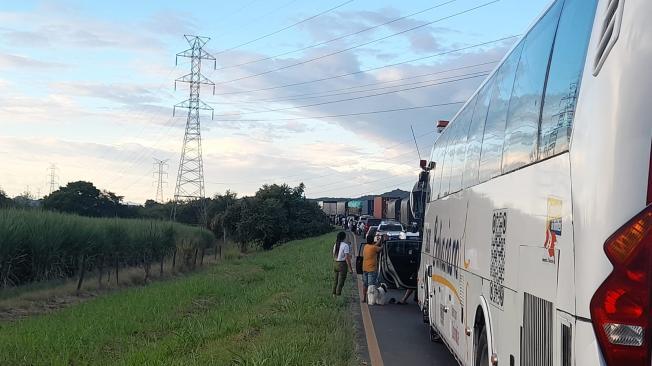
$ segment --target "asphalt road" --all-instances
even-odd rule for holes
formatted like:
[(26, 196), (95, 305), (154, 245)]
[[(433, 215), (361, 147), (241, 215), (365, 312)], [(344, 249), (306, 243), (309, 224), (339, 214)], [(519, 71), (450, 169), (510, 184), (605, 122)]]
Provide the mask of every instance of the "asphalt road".
[[(457, 363), (444, 344), (430, 342), (427, 325), (423, 323), (420, 311), (417, 305), (410, 301), (409, 305), (397, 305), (369, 306), (381, 355), (385, 366), (429, 365), (438, 366), (453, 366)], [(398, 290), (390, 290), (390, 296), (398, 299), (402, 298), (403, 292)]]
[[(401, 305), (389, 304), (381, 306), (367, 306), (367, 304), (360, 304), (358, 312), (364, 312), (368, 309), (373, 326), (359, 327), (366, 332), (367, 340), (371, 336), (377, 344), (377, 349), (380, 354), (380, 362), (372, 362), (372, 366), (376, 366), (377, 363), (386, 366), (398, 366), (421, 365), (444, 366), (454, 366), (458, 364), (444, 344), (430, 342), (427, 325), (423, 323), (420, 311), (417, 305), (410, 299), (409, 305)], [(356, 252), (361, 238), (348, 232), (348, 239)], [(397, 301), (402, 297), (404, 292), (400, 290), (390, 290), (390, 297), (394, 297)], [(369, 352), (373, 352), (375, 347), (369, 347)], [(362, 348), (367, 349), (366, 343)]]

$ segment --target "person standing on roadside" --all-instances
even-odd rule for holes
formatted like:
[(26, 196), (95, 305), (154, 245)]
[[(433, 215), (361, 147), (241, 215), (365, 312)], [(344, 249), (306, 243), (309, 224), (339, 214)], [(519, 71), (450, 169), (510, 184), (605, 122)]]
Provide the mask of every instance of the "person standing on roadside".
[(363, 291), (363, 297), (362, 302), (366, 302), (367, 298), (368, 286), (373, 285), (377, 285), (378, 271), (378, 256), (382, 248), (383, 241), (381, 238), (378, 242), (374, 243), (374, 235), (367, 235), (365, 244), (363, 250)]
[(347, 271), (353, 273), (351, 262), (350, 245), (344, 241), (346, 237), (345, 232), (339, 232), (337, 235), (336, 242), (333, 248), (332, 254), (334, 259), (334, 272), (335, 272), (333, 288), (333, 296), (340, 296), (347, 276)]

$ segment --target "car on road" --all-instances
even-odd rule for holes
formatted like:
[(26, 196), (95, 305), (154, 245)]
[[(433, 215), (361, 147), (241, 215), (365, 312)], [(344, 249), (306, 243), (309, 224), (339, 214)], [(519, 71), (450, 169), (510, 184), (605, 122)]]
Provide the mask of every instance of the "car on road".
[(383, 220), (374, 217), (370, 217), (365, 221), (363, 233), (365, 237), (367, 236), (369, 231), (370, 227), (374, 226), (378, 226), (381, 222)]
[(404, 239), (392, 238), (384, 242), (379, 261), (379, 272), (385, 283), (392, 287), (398, 288), (415, 289), (417, 285), (417, 279), (420, 262), (421, 248), (421, 239)]
[(394, 221), (382, 221), (379, 225), (375, 235), (375, 241), (379, 240), (384, 234), (391, 238), (398, 238), (404, 231), (402, 224)]
[(376, 232), (378, 227), (376, 226), (371, 226), (367, 231), (366, 235), (364, 236), (365, 240), (369, 237), (373, 237), (375, 241), (376, 236)]

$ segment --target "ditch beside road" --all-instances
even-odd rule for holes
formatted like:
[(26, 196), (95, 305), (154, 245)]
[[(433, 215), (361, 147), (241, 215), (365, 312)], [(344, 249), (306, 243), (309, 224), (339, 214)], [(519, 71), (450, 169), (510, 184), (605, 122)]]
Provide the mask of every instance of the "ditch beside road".
[[(410, 300), (408, 305), (389, 304), (381, 306), (369, 306), (365, 303), (360, 302), (361, 296), (355, 297), (359, 304), (360, 314), (364, 327), (365, 337), (358, 342), (364, 341), (368, 343), (360, 348), (368, 350), (371, 366), (394, 366), (417, 365), (450, 366), (458, 365), (455, 360), (444, 344), (430, 342), (427, 325), (423, 323), (421, 313), (417, 304)], [(348, 242), (353, 246), (353, 258), (357, 255), (357, 250), (362, 238), (348, 231)], [(404, 290), (389, 290), (389, 298), (393, 297), (398, 301), (404, 295)], [(362, 284), (361, 276), (356, 276), (359, 293), (361, 295)]]

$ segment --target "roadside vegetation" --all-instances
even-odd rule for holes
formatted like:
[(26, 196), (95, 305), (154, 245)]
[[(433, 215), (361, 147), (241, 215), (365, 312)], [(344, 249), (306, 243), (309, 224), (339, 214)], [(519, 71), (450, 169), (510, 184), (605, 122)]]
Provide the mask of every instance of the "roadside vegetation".
[(141, 267), (146, 283), (155, 264), (159, 264), (159, 271), (163, 271), (163, 263), (170, 258), (176, 266), (193, 266), (202, 259), (206, 248), (213, 246), (216, 240), (209, 230), (168, 222), (149, 220), (106, 218), (93, 218), (33, 209), (0, 209), (0, 287), (5, 288), (30, 283), (74, 277), (78, 278), (78, 290), (82, 286), (85, 276), (92, 271), (98, 272), (100, 285), (105, 281), (119, 281), (120, 269), (126, 267)]
[(347, 298), (333, 299), (330, 294), (332, 267), (329, 253), (335, 235), (327, 235), (290, 242), (271, 251), (263, 251), (247, 255), (232, 256), (217, 265), (173, 281), (156, 282), (146, 287), (130, 288), (43, 316), (36, 316), (14, 322), (0, 322), (0, 364), (23, 365), (43, 364), (78, 365), (90, 364), (109, 365), (133, 364), (218, 365), (351, 365), (355, 363), (352, 321)]

